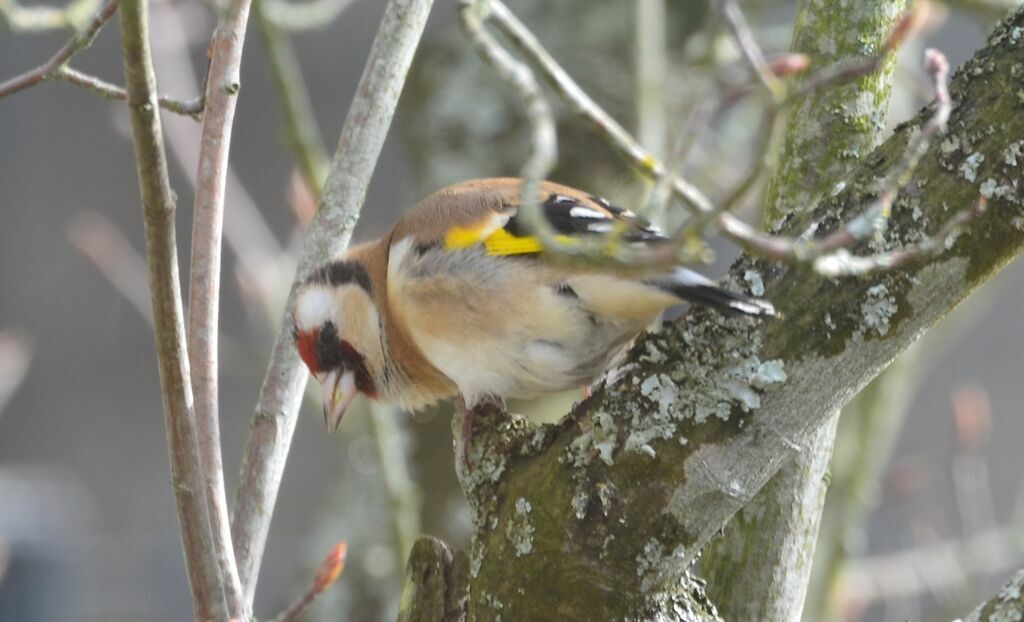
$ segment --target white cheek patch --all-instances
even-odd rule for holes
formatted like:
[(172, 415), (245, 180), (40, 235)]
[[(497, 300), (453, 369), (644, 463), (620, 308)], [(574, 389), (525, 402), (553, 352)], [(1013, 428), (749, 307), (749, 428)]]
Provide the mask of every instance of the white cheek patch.
[(334, 301), (330, 291), (322, 288), (315, 287), (301, 293), (296, 303), (294, 314), (296, 325), (299, 329), (304, 331), (319, 326), (332, 317), (332, 312), (334, 308)]

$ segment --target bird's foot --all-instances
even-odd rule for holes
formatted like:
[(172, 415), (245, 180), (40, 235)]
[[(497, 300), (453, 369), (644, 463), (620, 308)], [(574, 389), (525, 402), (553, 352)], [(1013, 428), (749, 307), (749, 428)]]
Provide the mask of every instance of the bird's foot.
[(472, 405), (468, 404), (463, 396), (460, 394), (456, 400), (456, 405), (463, 413), (460, 432), (462, 449), (462, 457), (464, 464), (468, 466), (470, 463), (470, 449), (474, 439), (474, 423), (476, 419), (478, 408), (488, 405), (493, 405), (501, 408), (503, 412), (507, 412), (507, 406), (504, 399), (496, 397), (488, 396), (475, 400)]

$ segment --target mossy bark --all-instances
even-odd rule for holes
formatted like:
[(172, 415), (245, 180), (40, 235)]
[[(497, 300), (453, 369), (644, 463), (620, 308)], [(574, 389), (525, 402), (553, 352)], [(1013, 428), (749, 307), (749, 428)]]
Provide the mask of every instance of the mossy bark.
[[(709, 595), (726, 619), (780, 621), (799, 620), (804, 604), (827, 484), (826, 475), (836, 434), (839, 409), (807, 440), (807, 450), (788, 462), (726, 527), (722, 537), (710, 544), (701, 561), (701, 574), (709, 583)], [(881, 142), (886, 120), (895, 63), (889, 60), (877, 70), (851, 83), (817, 92), (796, 103), (788, 119), (781, 162), (769, 184), (766, 224), (773, 228), (787, 215), (803, 214), (847, 176), (856, 164)], [(813, 69), (851, 62), (879, 51), (906, 7), (906, 0), (881, 0), (847, 3), (830, 0), (802, 0), (798, 6), (792, 51), (808, 55)]]
[[(879, 70), (845, 84), (818, 91), (796, 103), (789, 115), (783, 149), (778, 168), (769, 183), (766, 205), (766, 222), (775, 223), (788, 214), (808, 211), (853, 169), (861, 158), (879, 144), (884, 129), (896, 57), (890, 57)], [(892, 29), (907, 6), (906, 0), (876, 0), (853, 2), (830, 0), (800, 0), (797, 12), (792, 50), (810, 56), (813, 67), (823, 67), (878, 54)]]
[(1018, 621), (1024, 619), (1024, 569), (1015, 574), (1001, 590), (988, 601), (978, 606), (971, 614), (964, 618), (962, 622), (999, 622)]
[[(988, 211), (948, 244), (940, 257), (866, 279), (829, 280), (798, 266), (789, 267), (743, 258), (732, 269), (733, 286), (755, 270), (786, 319), (762, 322), (696, 310), (661, 332), (644, 336), (631, 352), (627, 364), (609, 373), (609, 380), (558, 425), (532, 429), (520, 419), (486, 411), (478, 414), (466, 461), (460, 455), (457, 469), (474, 513), (475, 535), (469, 561), (468, 620), (553, 620), (714, 619), (716, 614), (686, 570), (730, 517), (745, 505), (785, 462), (806, 448), (807, 439), (900, 352), (1024, 249), (1024, 190), (1019, 187), (1018, 137), (1024, 136), (1024, 10), (997, 27), (987, 46), (957, 74), (952, 85), (954, 105), (948, 136), (925, 155), (914, 182), (898, 198), (885, 240), (853, 249), (864, 253), (914, 242), (985, 193), (991, 197)], [(902, 158), (907, 141), (931, 112), (926, 109), (862, 162), (842, 193), (826, 200), (806, 219), (821, 235), (860, 212), (890, 168)]]

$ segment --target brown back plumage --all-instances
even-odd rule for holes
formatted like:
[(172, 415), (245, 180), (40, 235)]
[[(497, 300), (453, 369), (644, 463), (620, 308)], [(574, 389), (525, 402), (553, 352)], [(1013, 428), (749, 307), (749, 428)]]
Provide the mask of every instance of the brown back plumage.
[[(396, 223), (389, 237), (395, 241), (411, 235), (417, 242), (428, 243), (442, 240), (452, 226), (468, 227), (490, 218), (513, 213), (520, 203), (521, 179), (508, 177), (483, 179), (464, 182), (445, 187), (425, 198)], [(538, 199), (543, 200), (551, 194), (573, 197), (580, 205), (605, 213), (612, 219), (617, 216), (585, 192), (546, 180), (540, 186)]]

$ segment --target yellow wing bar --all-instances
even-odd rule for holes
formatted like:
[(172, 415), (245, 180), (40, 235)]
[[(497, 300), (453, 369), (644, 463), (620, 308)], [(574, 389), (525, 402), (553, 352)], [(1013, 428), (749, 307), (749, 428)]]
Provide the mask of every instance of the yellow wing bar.
[[(455, 250), (468, 248), (482, 243), (488, 255), (499, 256), (530, 254), (535, 254), (543, 251), (543, 245), (540, 239), (534, 236), (516, 236), (510, 233), (503, 228), (495, 228), (490, 223), (475, 227), (464, 227), (456, 226), (449, 230), (445, 237), (445, 250)], [(559, 235), (555, 238), (561, 243), (571, 243), (575, 240), (571, 236)]]

